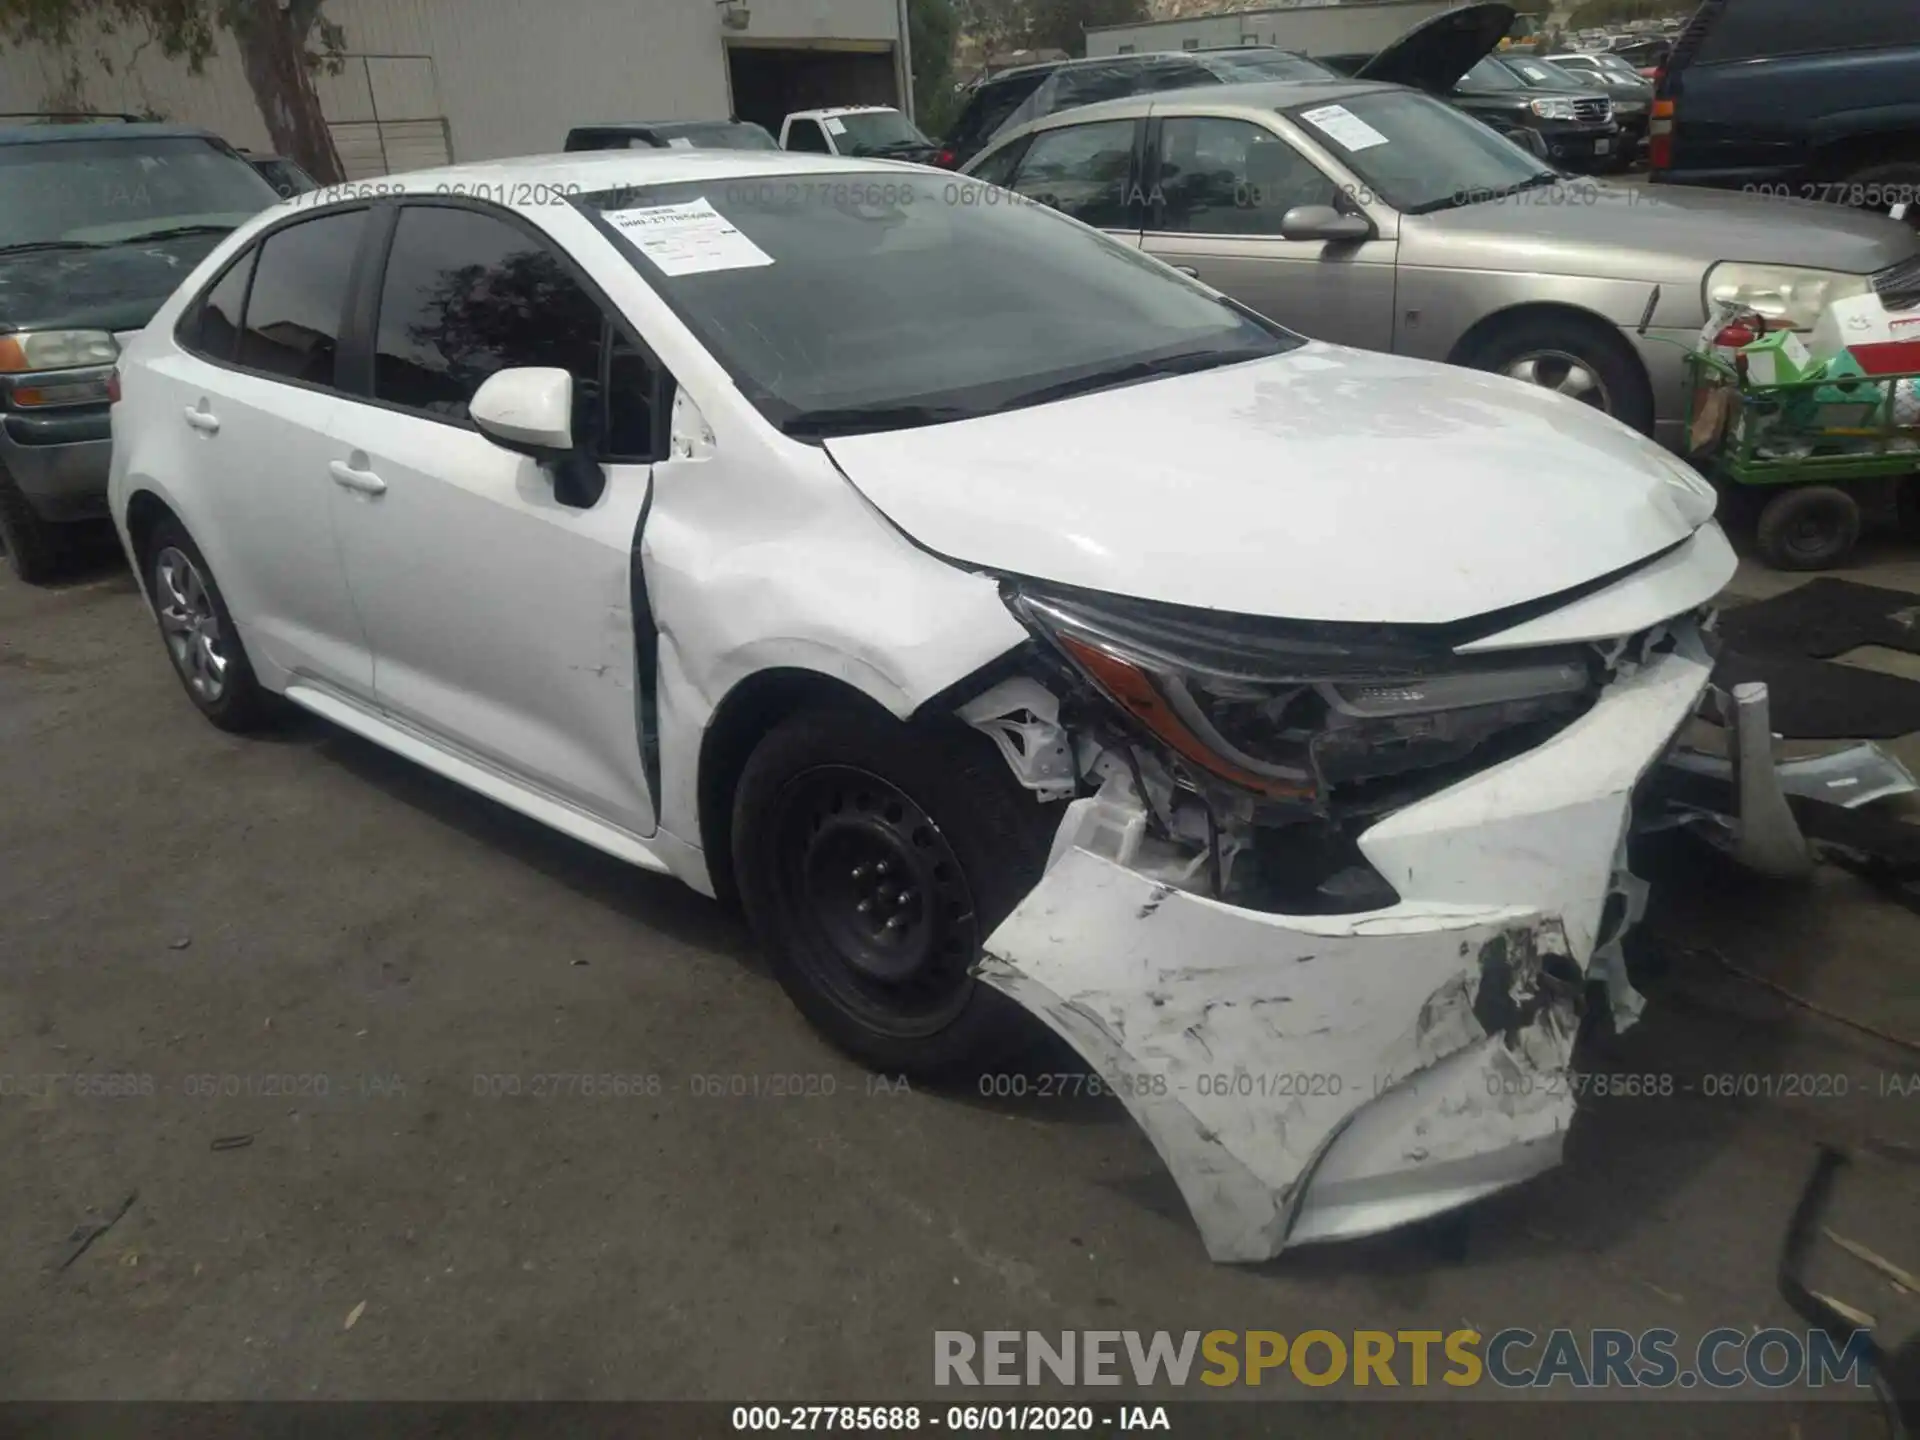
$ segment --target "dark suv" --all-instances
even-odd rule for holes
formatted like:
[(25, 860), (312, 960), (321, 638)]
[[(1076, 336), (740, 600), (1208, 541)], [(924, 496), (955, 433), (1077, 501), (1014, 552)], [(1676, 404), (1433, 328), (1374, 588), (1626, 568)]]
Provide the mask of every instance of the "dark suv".
[(1763, 191), (1885, 209), (1897, 203), (1920, 201), (1920, 5), (1913, 0), (1706, 0), (1682, 33), (1657, 83), (1649, 156), (1655, 181)]
[(1337, 79), (1329, 68), (1301, 55), (1269, 46), (1243, 46), (1219, 49), (1142, 53), (1040, 63), (1008, 69), (977, 84), (931, 162), (943, 167), (960, 169), (1002, 131), (1068, 108), (1140, 94), (1209, 84), (1271, 80)]
[(16, 574), (33, 583), (53, 577), (63, 556), (64, 523), (104, 515), (110, 451), (109, 384), (122, 340), (141, 328), (223, 235), (281, 197), (234, 149), (212, 134), (189, 128), (139, 123), (90, 123), (0, 127), (0, 541)]

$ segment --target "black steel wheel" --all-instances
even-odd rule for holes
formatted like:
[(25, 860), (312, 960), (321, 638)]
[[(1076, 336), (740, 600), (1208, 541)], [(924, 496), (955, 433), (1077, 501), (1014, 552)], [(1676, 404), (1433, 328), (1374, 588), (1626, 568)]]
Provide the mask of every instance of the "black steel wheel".
[(1862, 516), (1859, 505), (1851, 494), (1834, 486), (1808, 485), (1783, 491), (1767, 502), (1758, 521), (1757, 544), (1763, 559), (1774, 568), (1786, 571), (1827, 570), (1842, 563), (1851, 553), (1859, 537)]
[(1038, 879), (1062, 806), (1041, 804), (1017, 783), (990, 741), (951, 718), (905, 725), (882, 711), (851, 702), (795, 715), (772, 729), (749, 758), (735, 792), (732, 841), (735, 877), (745, 911), (783, 986), (810, 1021), (840, 1048), (878, 1069), (930, 1078), (979, 1069), (1033, 1035), (1013, 1005), (971, 974), (987, 937)]

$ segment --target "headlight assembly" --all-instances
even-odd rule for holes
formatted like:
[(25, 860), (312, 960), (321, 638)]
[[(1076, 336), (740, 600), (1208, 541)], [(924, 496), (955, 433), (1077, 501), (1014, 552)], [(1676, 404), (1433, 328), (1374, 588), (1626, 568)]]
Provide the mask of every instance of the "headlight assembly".
[(1705, 278), (1703, 301), (1710, 314), (1719, 303), (1733, 303), (1796, 329), (1813, 329), (1824, 309), (1835, 300), (1866, 293), (1872, 289), (1871, 277), (1781, 265), (1746, 262), (1722, 262), (1712, 267)]
[(41, 330), (0, 336), (0, 373), (15, 373), (112, 365), (118, 357), (118, 345), (112, 333), (90, 330)]
[(1201, 773), (1271, 799), (1324, 809), (1334, 788), (1458, 761), (1498, 733), (1536, 721), (1568, 717), (1581, 709), (1596, 686), (1585, 653), (1577, 648), (1512, 657), (1463, 658), (1436, 644), (1383, 636), (1376, 627), (1284, 624), (1098, 596), (1016, 587), (1008, 598), (1015, 611), (1132, 720)]
[(1557, 120), (1573, 120), (1577, 114), (1574, 103), (1571, 99), (1552, 98), (1531, 100), (1529, 107), (1534, 114), (1541, 118)]

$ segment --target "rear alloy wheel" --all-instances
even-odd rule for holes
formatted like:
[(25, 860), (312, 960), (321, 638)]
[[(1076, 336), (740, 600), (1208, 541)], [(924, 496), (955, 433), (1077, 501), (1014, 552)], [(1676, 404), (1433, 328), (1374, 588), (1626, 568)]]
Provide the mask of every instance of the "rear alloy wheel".
[(1770, 499), (1763, 509), (1758, 522), (1757, 545), (1764, 560), (1774, 568), (1785, 571), (1829, 570), (1843, 562), (1855, 547), (1861, 528), (1861, 512), (1857, 501), (1845, 491), (1832, 486), (1812, 485), (1790, 489)]
[(1040, 804), (1016, 780), (989, 740), (949, 719), (908, 724), (852, 701), (795, 715), (774, 728), (751, 755), (736, 788), (733, 819), (733, 867), (743, 906), (781, 984), (813, 1025), (843, 1050), (877, 1070), (929, 1078), (979, 1071), (1033, 1034), (1010, 1001), (971, 975), (984, 941), (1038, 879), (1062, 807)]
[(1651, 391), (1638, 360), (1618, 337), (1577, 318), (1540, 315), (1519, 318), (1499, 325), (1472, 346), (1464, 358), (1468, 365), (1543, 388), (1597, 409), (1648, 435), (1653, 425)]
[(177, 522), (167, 520), (158, 525), (148, 548), (149, 593), (167, 652), (187, 694), (204, 716), (221, 729), (238, 732), (255, 728), (268, 716), (270, 696), (259, 686), (238, 638), (238, 632), (202, 555)]

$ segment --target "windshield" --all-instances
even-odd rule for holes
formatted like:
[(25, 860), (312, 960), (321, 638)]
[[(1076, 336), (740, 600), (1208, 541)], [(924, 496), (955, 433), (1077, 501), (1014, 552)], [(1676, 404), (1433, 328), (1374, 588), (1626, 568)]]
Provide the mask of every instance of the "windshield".
[(279, 199), (274, 189), (241, 158), (203, 137), (139, 137), (53, 141), (0, 146), (0, 248), (39, 243), (114, 244), (160, 231), (192, 226), (234, 227)]
[(1470, 91), (1512, 91), (1526, 88), (1522, 80), (1491, 56), (1479, 60), (1462, 78), (1457, 88)]
[(1594, 76), (1579, 77), (1549, 61), (1533, 58), (1520, 58), (1504, 61), (1507, 66), (1536, 88), (1590, 91), (1594, 83)]
[(1350, 95), (1334, 106), (1302, 105), (1285, 113), (1333, 152), (1371, 189), (1400, 211), (1419, 214), (1549, 183), (1559, 177), (1534, 156), (1460, 110), (1421, 94), (1403, 90), (1381, 90)]
[(694, 148), (748, 150), (777, 150), (778, 146), (771, 135), (759, 125), (750, 123), (715, 122), (708, 124), (691, 124), (662, 130), (661, 134), (668, 148)]
[(830, 118), (825, 122), (831, 130), (837, 124), (838, 147), (841, 153), (858, 156), (879, 154), (888, 150), (907, 148), (932, 148), (932, 142), (900, 112), (892, 110), (878, 110), (843, 114)]
[(1314, 80), (1339, 78), (1334, 72), (1316, 61), (1289, 52), (1255, 51), (1247, 54), (1225, 53), (1206, 57), (1207, 66), (1227, 81), (1254, 80)]
[(1302, 342), (1143, 256), (1036, 203), (949, 173), (864, 173), (676, 183), (585, 196), (577, 203), (605, 218), (638, 268), (772, 424), (804, 438), (955, 420), (1146, 377), (1162, 369), (1196, 369), (1277, 354)]

